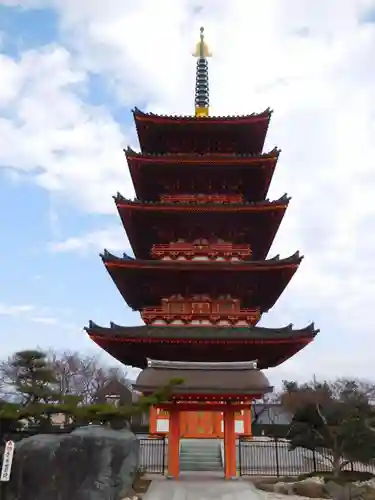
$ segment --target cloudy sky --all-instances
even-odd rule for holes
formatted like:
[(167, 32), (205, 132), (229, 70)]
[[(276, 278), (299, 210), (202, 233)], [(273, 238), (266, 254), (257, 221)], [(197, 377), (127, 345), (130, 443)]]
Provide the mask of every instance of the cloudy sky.
[(277, 383), (283, 378), (331, 377), (341, 375), (375, 378), (375, 257), (375, 0), (160, 0), (0, 0), (0, 198), (1, 202), (0, 331), (0, 357), (22, 348), (38, 346), (77, 349), (87, 353), (99, 351), (81, 331), (90, 318), (105, 326), (111, 320), (125, 325), (140, 324), (139, 315), (128, 310), (104, 269), (97, 254), (105, 247), (119, 254), (129, 246), (114, 209), (112, 195), (118, 191), (131, 198), (133, 191), (122, 149), (128, 145), (138, 148), (130, 111), (133, 106), (159, 113), (192, 114), (195, 62), (191, 55), (203, 24), (214, 57), (210, 61), (212, 114), (245, 114), (271, 107), (274, 111), (265, 150), (280, 147), (282, 152), (269, 197), (278, 199), (285, 191), (293, 198), (270, 254), (289, 255), (298, 249), (305, 255), (303, 264), (275, 308), (263, 318), (261, 325), (278, 327), (290, 323), (301, 328), (314, 319), (321, 332), (315, 342), (278, 369), (268, 371), (272, 382)]

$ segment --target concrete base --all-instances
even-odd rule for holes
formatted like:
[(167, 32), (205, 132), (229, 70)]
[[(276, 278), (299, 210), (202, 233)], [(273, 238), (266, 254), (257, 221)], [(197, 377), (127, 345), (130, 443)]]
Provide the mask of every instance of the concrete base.
[(222, 479), (215, 479), (209, 474), (204, 474), (200, 475), (184, 475), (177, 481), (153, 481), (142, 500), (239, 500), (263, 500), (262, 492), (256, 489), (253, 484), (243, 481), (226, 481)]

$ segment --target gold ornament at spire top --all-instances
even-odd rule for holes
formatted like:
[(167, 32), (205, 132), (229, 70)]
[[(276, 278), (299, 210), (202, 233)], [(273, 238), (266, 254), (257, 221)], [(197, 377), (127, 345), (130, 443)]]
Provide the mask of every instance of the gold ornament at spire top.
[(196, 45), (196, 49), (194, 53), (193, 54), (194, 57), (199, 58), (205, 58), (212, 57), (212, 55), (207, 45), (204, 40), (204, 29), (202, 26), (200, 29), (200, 40)]

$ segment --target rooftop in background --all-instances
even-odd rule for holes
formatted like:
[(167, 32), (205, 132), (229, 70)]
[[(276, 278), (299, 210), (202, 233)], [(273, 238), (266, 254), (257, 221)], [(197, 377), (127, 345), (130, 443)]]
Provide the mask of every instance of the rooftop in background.
[(252, 419), (255, 424), (260, 425), (283, 425), (287, 426), (290, 425), (293, 415), (284, 408), (281, 404), (277, 403), (253, 403), (251, 410), (252, 412)]

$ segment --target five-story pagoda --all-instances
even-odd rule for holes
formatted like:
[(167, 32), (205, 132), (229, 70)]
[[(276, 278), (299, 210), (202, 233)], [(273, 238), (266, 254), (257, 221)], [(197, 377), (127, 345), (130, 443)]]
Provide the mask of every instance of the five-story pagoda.
[(133, 110), (141, 152), (125, 151), (137, 198), (131, 201), (117, 193), (115, 203), (136, 258), (117, 257), (104, 250), (102, 258), (107, 270), (127, 304), (141, 314), (145, 326), (127, 327), (111, 324), (109, 328), (101, 327), (92, 322), (86, 330), (93, 341), (122, 363), (143, 369), (134, 385), (136, 389), (147, 395), (173, 378), (181, 378), (185, 381), (176, 388), (171, 402), (152, 410), (150, 416), (150, 433), (165, 432), (169, 437), (169, 473), (176, 478), (179, 472), (179, 437), (225, 437), (225, 478), (236, 476), (235, 435), (251, 435), (250, 402), (272, 389), (261, 370), (278, 365), (292, 356), (313, 339), (317, 332), (312, 324), (301, 330), (294, 330), (291, 325), (276, 330), (256, 326), (262, 315), (272, 308), (298, 268), (302, 258), (298, 253), (286, 258), (266, 258), (289, 202), (286, 195), (272, 202), (266, 198), (280, 151), (275, 149), (268, 153), (262, 152), (271, 115), (269, 108), (261, 113), (235, 117), (209, 117), (208, 52), (202, 30), (196, 50), (197, 63), (194, 117), (162, 116)]

